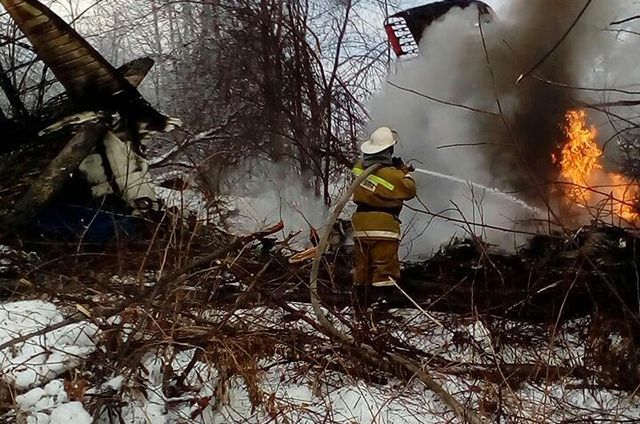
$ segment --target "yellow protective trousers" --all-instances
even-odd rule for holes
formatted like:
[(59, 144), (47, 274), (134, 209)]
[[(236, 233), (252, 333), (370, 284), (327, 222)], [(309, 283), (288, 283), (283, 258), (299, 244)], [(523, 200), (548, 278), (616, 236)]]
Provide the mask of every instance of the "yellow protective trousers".
[(400, 279), (400, 265), (398, 257), (399, 240), (389, 239), (379, 239), (355, 238), (355, 259), (354, 282), (357, 285), (372, 285), (378, 287), (392, 286)]

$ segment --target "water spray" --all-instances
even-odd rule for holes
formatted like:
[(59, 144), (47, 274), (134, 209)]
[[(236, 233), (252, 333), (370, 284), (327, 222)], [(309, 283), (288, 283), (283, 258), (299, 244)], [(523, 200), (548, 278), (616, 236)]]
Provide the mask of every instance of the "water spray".
[(490, 187), (474, 182), (457, 177), (437, 172), (415, 167), (414, 170), (419, 173), (460, 183), (469, 185), (487, 192), (495, 194), (505, 199), (518, 204), (524, 208), (535, 213), (543, 213), (541, 209), (531, 206), (522, 200), (512, 195), (492, 187)]

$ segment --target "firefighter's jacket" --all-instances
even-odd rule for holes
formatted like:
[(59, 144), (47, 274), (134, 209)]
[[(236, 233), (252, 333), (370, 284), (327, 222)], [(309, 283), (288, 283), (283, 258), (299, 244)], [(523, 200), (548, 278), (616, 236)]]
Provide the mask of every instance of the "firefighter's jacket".
[[(386, 240), (391, 239), (400, 240), (401, 232), (399, 215), (404, 201), (414, 198), (416, 194), (416, 187), (414, 179), (402, 170), (393, 166), (385, 166), (370, 176), (354, 190), (353, 199), (358, 208), (352, 219), (355, 237)], [(353, 173), (357, 176), (364, 171), (361, 161), (354, 166)]]

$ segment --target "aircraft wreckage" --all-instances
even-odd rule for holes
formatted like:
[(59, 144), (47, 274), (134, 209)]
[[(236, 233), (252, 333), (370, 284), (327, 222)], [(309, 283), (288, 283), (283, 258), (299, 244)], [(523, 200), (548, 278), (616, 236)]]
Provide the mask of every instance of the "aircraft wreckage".
[[(146, 58), (135, 60), (116, 69), (80, 35), (51, 10), (36, 0), (0, 0), (1, 5), (25, 37), (3, 38), (0, 47), (22, 49), (25, 60), (6, 69), (0, 64), (0, 87), (7, 101), (0, 111), (0, 178), (3, 182), (0, 200), (0, 235), (8, 235), (18, 230), (51, 238), (65, 238), (83, 231), (85, 240), (106, 241), (115, 231), (131, 229), (137, 219), (157, 212), (161, 205), (150, 181), (145, 153), (145, 141), (150, 132), (170, 131), (180, 124), (179, 120), (170, 118), (157, 111), (142, 97), (137, 88), (153, 66), (153, 60)], [(42, 61), (42, 79), (34, 87), (18, 88), (14, 82), (38, 61)], [(64, 92), (52, 96), (56, 82), (64, 88)], [(48, 68), (56, 78), (47, 79)]]

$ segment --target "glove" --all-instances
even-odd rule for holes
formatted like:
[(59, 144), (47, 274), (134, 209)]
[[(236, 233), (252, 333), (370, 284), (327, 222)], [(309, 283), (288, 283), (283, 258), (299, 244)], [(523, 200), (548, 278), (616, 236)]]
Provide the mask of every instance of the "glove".
[(411, 164), (405, 164), (403, 160), (399, 157), (394, 157), (393, 159), (392, 157), (392, 162), (393, 166), (401, 170), (406, 174), (414, 171), (415, 167)]

